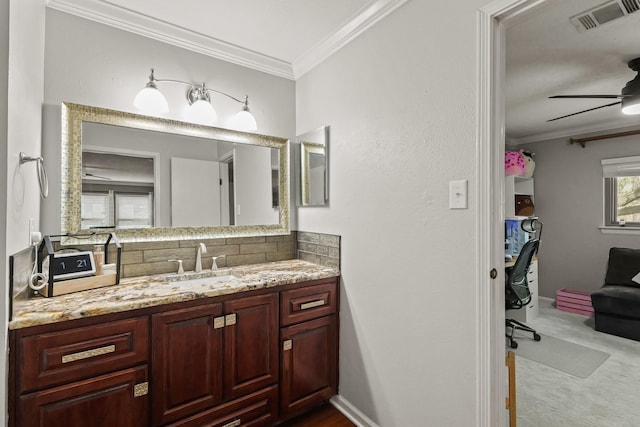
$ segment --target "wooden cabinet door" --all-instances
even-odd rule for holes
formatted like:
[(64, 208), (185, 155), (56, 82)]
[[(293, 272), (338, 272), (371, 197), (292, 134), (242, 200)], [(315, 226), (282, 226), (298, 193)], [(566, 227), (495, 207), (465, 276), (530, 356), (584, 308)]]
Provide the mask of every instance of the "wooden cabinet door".
[(233, 427), (237, 426), (248, 427), (267, 427), (272, 426), (278, 421), (278, 387), (275, 385), (270, 387), (220, 405), (164, 427)]
[(225, 399), (232, 399), (257, 390), (278, 382), (278, 293), (268, 294), (236, 299), (225, 303), (224, 309), (227, 321), (225, 328), (225, 358), (224, 381)]
[(207, 305), (175, 310), (153, 315), (152, 320), (152, 376), (153, 380), (152, 399), (152, 413), (154, 426), (168, 423), (211, 407), (222, 402), (222, 383), (223, 331), (224, 321), (221, 304), (207, 304)]
[(281, 361), (282, 365), (281, 376), (281, 417), (285, 417), (312, 407), (336, 394), (337, 384), (337, 323), (335, 314), (281, 329)]
[(148, 425), (148, 382), (147, 365), (123, 370), (89, 379), (21, 396), (18, 401), (18, 416), (15, 426), (82, 427), (89, 425), (93, 427), (138, 427)]

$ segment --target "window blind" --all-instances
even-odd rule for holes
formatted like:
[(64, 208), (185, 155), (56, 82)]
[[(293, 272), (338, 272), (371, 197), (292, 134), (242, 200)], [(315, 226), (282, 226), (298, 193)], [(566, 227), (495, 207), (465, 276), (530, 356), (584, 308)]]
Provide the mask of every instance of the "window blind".
[(603, 171), (603, 178), (609, 178), (627, 176), (640, 176), (640, 156), (633, 156), (631, 157), (605, 159), (601, 160)]

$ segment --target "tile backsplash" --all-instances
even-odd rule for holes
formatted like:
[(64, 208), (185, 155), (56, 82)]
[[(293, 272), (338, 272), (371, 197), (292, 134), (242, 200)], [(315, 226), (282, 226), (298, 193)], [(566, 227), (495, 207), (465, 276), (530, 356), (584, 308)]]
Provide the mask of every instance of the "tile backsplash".
[[(171, 259), (182, 259), (184, 271), (194, 271), (198, 243), (204, 243), (208, 251), (202, 255), (202, 269), (211, 269), (212, 257), (225, 256), (216, 260), (219, 268), (299, 258), (322, 265), (340, 268), (340, 236), (308, 232), (292, 232), (288, 235), (186, 240), (122, 243), (121, 266), (122, 277), (130, 277), (177, 272), (177, 263), (167, 261)], [(115, 263), (115, 252), (110, 249), (108, 263)], [(94, 246), (73, 246), (81, 250), (91, 250)]]
[(202, 255), (202, 269), (210, 269), (212, 264), (212, 256), (224, 256), (216, 261), (219, 268), (241, 265), (285, 260), (296, 258), (296, 241), (295, 232), (288, 235), (191, 240), (156, 242), (123, 243), (121, 260), (123, 277), (129, 277), (177, 272), (177, 264), (168, 262), (169, 259), (182, 259), (184, 270), (189, 271), (194, 270), (197, 247), (198, 243), (204, 243), (208, 251)]
[(340, 268), (340, 245), (341, 237), (336, 235), (324, 234), (302, 231), (297, 231), (297, 248), (298, 258), (318, 264), (331, 267)]

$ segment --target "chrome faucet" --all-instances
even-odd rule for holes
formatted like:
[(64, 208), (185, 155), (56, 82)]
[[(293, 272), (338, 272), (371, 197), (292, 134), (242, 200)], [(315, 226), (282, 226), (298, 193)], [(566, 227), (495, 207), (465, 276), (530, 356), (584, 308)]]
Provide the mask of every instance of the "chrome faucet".
[(197, 247), (196, 261), (195, 264), (195, 272), (199, 273), (200, 272), (202, 271), (202, 253), (206, 253), (207, 251), (206, 247), (204, 243), (199, 243)]
[(226, 256), (224, 255), (220, 255), (222, 256), (218, 256), (212, 257), (212, 265), (211, 270), (214, 271), (218, 269), (218, 267), (217, 262), (216, 264), (217, 259), (223, 258)]
[(171, 259), (167, 261), (170, 262), (174, 262), (178, 263), (178, 267), (177, 274), (182, 274), (184, 273), (183, 264), (183, 260), (179, 259)]

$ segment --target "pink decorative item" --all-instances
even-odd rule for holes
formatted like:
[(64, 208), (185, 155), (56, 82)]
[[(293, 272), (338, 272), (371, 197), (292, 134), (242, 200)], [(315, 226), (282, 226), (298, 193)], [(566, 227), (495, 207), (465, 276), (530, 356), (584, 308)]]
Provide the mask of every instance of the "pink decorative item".
[(586, 291), (574, 290), (564, 288), (557, 290), (556, 307), (559, 310), (565, 311), (590, 317), (594, 316), (594, 312), (591, 301), (591, 293)]
[(505, 175), (508, 176), (512, 175), (519, 176), (524, 176), (526, 169), (526, 163), (524, 158), (521, 152), (522, 151), (505, 151)]

